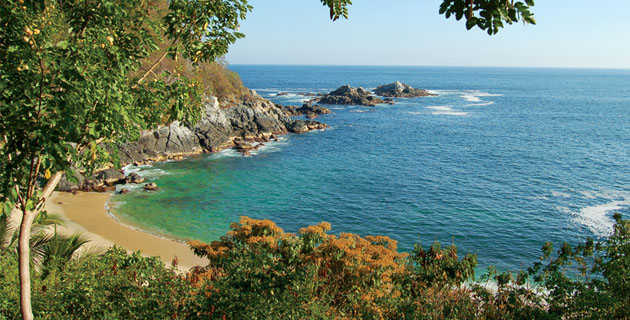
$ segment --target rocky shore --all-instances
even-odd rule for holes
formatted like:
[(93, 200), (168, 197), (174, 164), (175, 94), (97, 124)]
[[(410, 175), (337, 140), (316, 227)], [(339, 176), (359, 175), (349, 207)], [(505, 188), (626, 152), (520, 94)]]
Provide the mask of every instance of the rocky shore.
[[(209, 99), (205, 106), (205, 111), (200, 121), (194, 126), (186, 125), (177, 121), (144, 134), (137, 141), (117, 144), (111, 152), (117, 152), (122, 166), (130, 164), (139, 165), (156, 161), (175, 160), (180, 160), (185, 157), (205, 153), (216, 152), (229, 148), (234, 148), (246, 155), (259, 144), (275, 139), (277, 135), (292, 133), (304, 133), (309, 131), (327, 128), (326, 124), (311, 120), (292, 119), (282, 108), (254, 93), (255, 99), (251, 101), (244, 101), (234, 106), (224, 107), (214, 98)], [(137, 183), (137, 177), (125, 177), (120, 170), (112, 168), (97, 173), (90, 177), (76, 176), (77, 182), (72, 182), (64, 177), (58, 187), (59, 191), (110, 191), (115, 189), (114, 185), (127, 182)], [(321, 109), (312, 107), (301, 110), (316, 114), (330, 113), (329, 109)]]

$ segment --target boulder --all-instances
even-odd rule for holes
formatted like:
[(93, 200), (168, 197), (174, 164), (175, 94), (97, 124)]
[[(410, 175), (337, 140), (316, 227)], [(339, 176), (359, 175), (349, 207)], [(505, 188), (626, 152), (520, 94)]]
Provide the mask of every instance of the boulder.
[(329, 114), (331, 113), (330, 109), (324, 107), (320, 105), (314, 105), (311, 103), (305, 103), (298, 109), (297, 110), (300, 114), (304, 114), (305, 115), (310, 119), (315, 118), (320, 115), (325, 114)]
[(384, 85), (379, 86), (374, 90), (375, 94), (386, 97), (400, 97), (405, 98), (416, 97), (431, 96), (435, 96), (435, 94), (431, 94), (426, 90), (414, 88), (410, 86), (399, 81)]
[(328, 125), (316, 121), (308, 120), (294, 120), (294, 122), (287, 127), (291, 133), (304, 133), (313, 130), (319, 130), (324, 129), (329, 127)]
[(142, 176), (135, 172), (131, 172), (125, 179), (127, 184), (128, 183), (139, 184), (144, 182), (145, 180)]
[(124, 194), (123, 195), (128, 193), (129, 191), (130, 190), (126, 188), (122, 188), (118, 193), (120, 194)]
[(123, 173), (118, 169), (114, 168), (110, 168), (99, 172), (95, 175), (95, 180), (100, 182), (104, 185), (109, 186), (116, 184), (125, 182), (125, 177)]
[(147, 191), (155, 191), (159, 190), (159, 189), (156, 183), (152, 182), (151, 182), (144, 185), (143, 189)]
[(74, 177), (73, 181), (67, 178), (67, 175), (64, 175), (57, 186), (57, 190), (59, 191), (66, 192), (74, 192), (83, 189), (83, 186), (85, 182), (85, 177), (75, 171)]
[(345, 85), (331, 92), (318, 100), (319, 103), (335, 105), (351, 105), (374, 106), (383, 103), (384, 101), (378, 98), (374, 97), (371, 93), (366, 90), (362, 88), (354, 88), (348, 85)]

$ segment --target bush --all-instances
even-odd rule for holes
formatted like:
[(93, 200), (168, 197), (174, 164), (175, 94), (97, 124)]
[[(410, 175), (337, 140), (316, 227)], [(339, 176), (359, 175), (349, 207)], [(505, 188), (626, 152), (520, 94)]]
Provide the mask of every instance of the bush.
[[(410, 254), (398, 253), (395, 241), (383, 236), (365, 236), (342, 233), (338, 236), (329, 234), (330, 225), (324, 222), (301, 229), (298, 234), (286, 233), (271, 221), (243, 218), (231, 226), (231, 231), (219, 240), (208, 244), (198, 241), (189, 242), (195, 253), (208, 259), (208, 264), (181, 275), (155, 258), (142, 257), (139, 253), (129, 254), (116, 246), (103, 254), (65, 261), (53, 261), (62, 257), (53, 256), (46, 267), (33, 272), (33, 306), (38, 318), (61, 319), (174, 319), (178, 318), (209, 319), (627, 319), (630, 312), (630, 223), (615, 214), (616, 224), (612, 235), (596, 243), (592, 240), (574, 247), (564, 244), (554, 255), (551, 244), (544, 245), (542, 259), (526, 271), (499, 273), (492, 268), (475, 281), (476, 255), (466, 255), (460, 259), (454, 244), (443, 248), (438, 242), (425, 249), (419, 243)], [(5, 248), (0, 253), (0, 319), (19, 319), (17, 273), (17, 257), (14, 250)]]
[[(64, 265), (63, 269), (50, 271), (46, 276), (42, 277), (43, 273), (35, 273), (32, 281), (33, 295), (33, 308), (35, 317), (41, 319), (177, 319), (180, 313), (186, 310), (187, 298), (191, 287), (185, 277), (178, 275), (173, 268), (168, 268), (156, 257), (143, 257), (138, 253), (128, 254), (122, 248), (112, 247), (104, 254), (70, 261), (59, 265)], [(3, 255), (0, 263), (2, 267), (0, 274), (0, 319), (20, 319), (19, 306), (19, 287), (17, 281), (17, 262), (16, 255)]]

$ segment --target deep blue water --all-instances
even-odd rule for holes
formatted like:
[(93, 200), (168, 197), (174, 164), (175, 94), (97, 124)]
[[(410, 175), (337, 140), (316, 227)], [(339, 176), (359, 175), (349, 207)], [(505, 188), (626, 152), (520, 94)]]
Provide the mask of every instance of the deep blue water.
[(245, 85), (277, 103), (299, 105), (306, 97), (293, 95), (276, 97), (277, 92), (327, 92), (345, 84), (369, 88), (399, 80), (416, 87), (432, 90), (439, 96), (397, 100), (397, 104), (373, 107), (329, 106), (334, 113), (316, 119), (331, 125), (329, 130), (284, 136), (281, 142), (270, 144), (251, 157), (243, 157), (231, 150), (179, 162), (159, 163), (139, 171), (162, 188), (158, 193), (146, 193), (138, 190), (112, 199), (113, 212), (121, 219), (144, 229), (178, 238), (192, 238), (211, 241), (224, 234), (240, 215), (270, 219), (289, 232), (322, 221), (331, 222), (334, 232), (387, 235), (397, 240), (402, 250), (410, 250), (419, 239), (426, 246), (437, 240), (447, 244), (455, 243), (461, 252), (478, 253), (480, 265), (514, 269), (526, 268), (536, 260), (545, 241), (577, 243), (589, 236), (601, 237), (612, 231), (612, 212), (630, 213), (630, 70), (488, 68), (398, 67), (268, 66), (234, 65), (229, 68), (239, 73)]

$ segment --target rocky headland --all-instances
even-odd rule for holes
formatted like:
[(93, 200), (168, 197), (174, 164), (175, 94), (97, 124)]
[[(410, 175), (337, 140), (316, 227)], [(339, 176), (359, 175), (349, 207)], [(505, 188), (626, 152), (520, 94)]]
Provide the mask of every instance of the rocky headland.
[(413, 97), (436, 96), (426, 90), (414, 88), (410, 86), (399, 81), (384, 85), (378, 86), (374, 91), (375, 94), (380, 96), (387, 97), (409, 98)]
[[(152, 131), (147, 131), (136, 141), (118, 144), (109, 148), (111, 152), (117, 152), (122, 166), (130, 164), (139, 165), (156, 161), (180, 160), (188, 156), (220, 151), (229, 148), (233, 148), (246, 155), (263, 143), (276, 139), (278, 135), (289, 133), (304, 133), (309, 131), (327, 128), (326, 124), (311, 120), (293, 119), (285, 113), (284, 109), (254, 93), (254, 98), (229, 107), (224, 107), (213, 97), (205, 105), (205, 111), (200, 120), (194, 126), (181, 123), (177, 121)], [(61, 191), (83, 190), (88, 191), (113, 191), (118, 183), (143, 183), (138, 177), (126, 177), (120, 169), (110, 168), (87, 177), (77, 174), (75, 183), (63, 178), (57, 189)], [(319, 114), (329, 113), (329, 110), (319, 106), (303, 106), (300, 112)]]
[(358, 88), (351, 87), (350, 85), (344, 85), (324, 96), (318, 100), (319, 103), (333, 105), (351, 105), (374, 106), (378, 104), (393, 104), (393, 100), (389, 99), (384, 100), (376, 97), (366, 90), (360, 87)]

